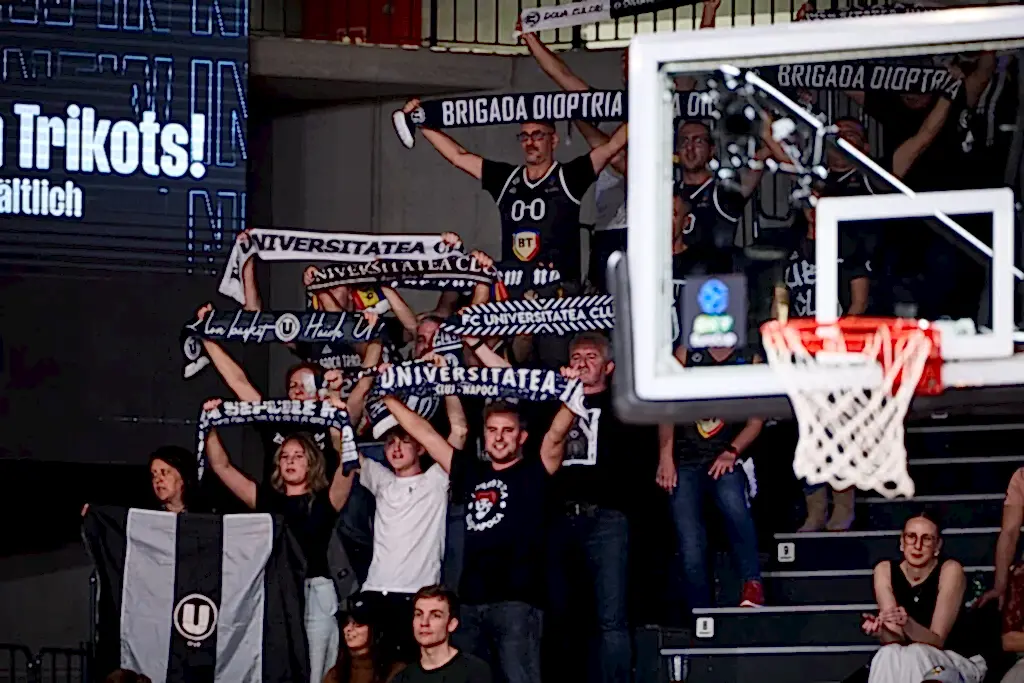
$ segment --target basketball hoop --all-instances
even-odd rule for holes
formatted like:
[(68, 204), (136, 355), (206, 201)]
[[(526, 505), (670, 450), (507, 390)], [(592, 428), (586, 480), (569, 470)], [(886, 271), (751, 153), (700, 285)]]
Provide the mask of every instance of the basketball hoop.
[[(831, 324), (820, 324), (813, 318), (768, 321), (761, 328), (763, 344), (768, 361), (785, 386), (799, 424), (800, 435), (794, 458), (794, 474), (812, 484), (828, 483), (838, 491), (854, 485), (863, 490), (874, 490), (886, 497), (913, 496), (915, 487), (907, 472), (904, 438), (904, 419), (914, 394), (936, 394), (942, 391), (941, 377), (940, 338), (938, 331), (926, 321), (892, 318), (848, 317)], [(842, 384), (836, 380), (840, 372), (852, 370), (861, 382)]]

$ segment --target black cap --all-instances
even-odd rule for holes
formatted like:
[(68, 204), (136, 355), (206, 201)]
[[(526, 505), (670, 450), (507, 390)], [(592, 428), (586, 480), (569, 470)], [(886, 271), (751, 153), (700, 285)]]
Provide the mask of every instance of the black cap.
[(356, 623), (362, 625), (373, 626), (373, 611), (365, 598), (359, 595), (355, 595), (348, 599), (346, 608), (343, 615), (344, 619), (350, 619)]

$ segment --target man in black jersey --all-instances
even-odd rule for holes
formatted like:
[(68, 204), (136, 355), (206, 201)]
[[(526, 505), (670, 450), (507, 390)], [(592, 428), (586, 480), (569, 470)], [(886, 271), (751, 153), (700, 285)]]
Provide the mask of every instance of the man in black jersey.
[[(559, 140), (554, 124), (546, 121), (521, 123), (517, 138), (524, 152), (524, 163), (517, 165), (485, 159), (468, 151), (443, 132), (421, 127), (422, 135), (452, 164), (480, 181), (483, 187), (494, 199), (499, 209), (502, 226), (502, 261), (551, 264), (562, 273), (563, 281), (579, 281), (581, 276), (580, 205), (583, 196), (600, 172), (626, 144), (626, 126), (621, 126), (607, 142), (563, 165), (553, 158)], [(408, 113), (419, 107), (419, 99), (413, 99), (403, 110)]]
[(731, 249), (734, 245), (736, 228), (743, 214), (744, 207), (760, 181), (761, 171), (749, 171), (744, 173), (740, 191), (729, 190), (719, 184), (708, 166), (715, 154), (715, 148), (710, 127), (701, 120), (686, 120), (679, 126), (676, 141), (681, 175), (679, 186), (682, 196), (689, 203), (693, 218), (694, 244), (704, 243), (719, 249)]

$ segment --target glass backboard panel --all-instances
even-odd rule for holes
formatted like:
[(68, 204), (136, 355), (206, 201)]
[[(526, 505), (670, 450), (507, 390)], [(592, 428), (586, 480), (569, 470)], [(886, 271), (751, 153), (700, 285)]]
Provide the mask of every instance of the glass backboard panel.
[[(1018, 306), (1020, 235), (1014, 224), (1021, 184), (1020, 49), (1024, 44), (1024, 7), (1002, 6), (854, 18), (808, 17), (783, 26), (709, 30), (634, 38), (629, 50), (629, 249), (610, 270), (617, 285), (618, 398), (623, 414), (637, 420), (788, 414), (788, 403), (774, 373), (761, 362), (759, 326), (781, 312), (825, 320), (840, 315), (904, 316), (957, 321), (944, 354), (951, 386), (1024, 385), (1024, 363), (1013, 355)], [(961, 400), (948, 395), (919, 403), (927, 409)]]

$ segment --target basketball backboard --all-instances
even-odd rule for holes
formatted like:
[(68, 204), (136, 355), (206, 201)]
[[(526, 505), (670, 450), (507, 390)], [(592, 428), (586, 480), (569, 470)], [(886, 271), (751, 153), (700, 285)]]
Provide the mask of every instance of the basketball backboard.
[[(792, 414), (781, 383), (767, 364), (751, 363), (683, 367), (677, 349), (738, 345), (757, 351), (759, 324), (775, 313), (773, 284), (804, 300), (789, 301), (790, 315), (812, 315), (826, 323), (848, 307), (850, 263), (863, 260), (874, 314), (941, 320), (944, 395), (917, 398), (911, 412), (930, 412), (964, 404), (1005, 403), (1024, 394), (1024, 356), (1014, 354), (1015, 331), (1020, 321), (1017, 217), (1021, 134), (1016, 51), (1024, 45), (1024, 6), (1000, 6), (794, 23), (773, 26), (637, 36), (630, 42), (629, 250), (609, 262), (609, 279), (616, 287), (616, 407), (626, 419), (648, 422), (706, 418), (786, 417)], [(681, 122), (694, 114), (688, 108), (710, 117), (715, 183), (738, 192), (745, 173), (765, 159), (759, 138), (769, 136), (786, 155), (770, 155), (758, 191), (744, 208), (731, 246), (738, 255), (728, 267), (710, 265), (698, 273), (673, 274), (673, 194), (701, 200), (680, 178), (673, 154), (682, 153)], [(968, 135), (961, 149), (974, 162), (983, 147), (993, 157), (977, 162), (994, 173), (964, 173), (924, 173), (959, 125)], [(897, 115), (878, 121), (865, 97), (874, 102), (885, 96), (908, 108), (909, 129)], [(960, 274), (976, 270), (977, 296), (954, 292), (947, 306), (939, 292)], [(846, 114), (859, 120), (865, 144), (851, 143), (837, 126)], [(806, 256), (800, 289), (790, 286), (788, 264), (810, 243)], [(855, 191), (836, 191), (838, 171), (848, 167), (863, 180)], [(837, 383), (870, 383), (862, 368), (835, 372)], [(698, 79), (687, 87), (705, 94), (678, 98), (682, 76)], [(885, 251), (886, 277), (872, 270), (872, 257)], [(711, 207), (726, 215), (720, 195), (710, 194)], [(851, 255), (846, 241), (872, 245)], [(746, 283), (713, 276), (744, 275)], [(809, 302), (837, 302), (837, 306), (805, 305)], [(943, 247), (930, 251), (935, 234)], [(893, 235), (902, 256), (893, 256)], [(1002, 97), (1012, 81), (1012, 97)]]

